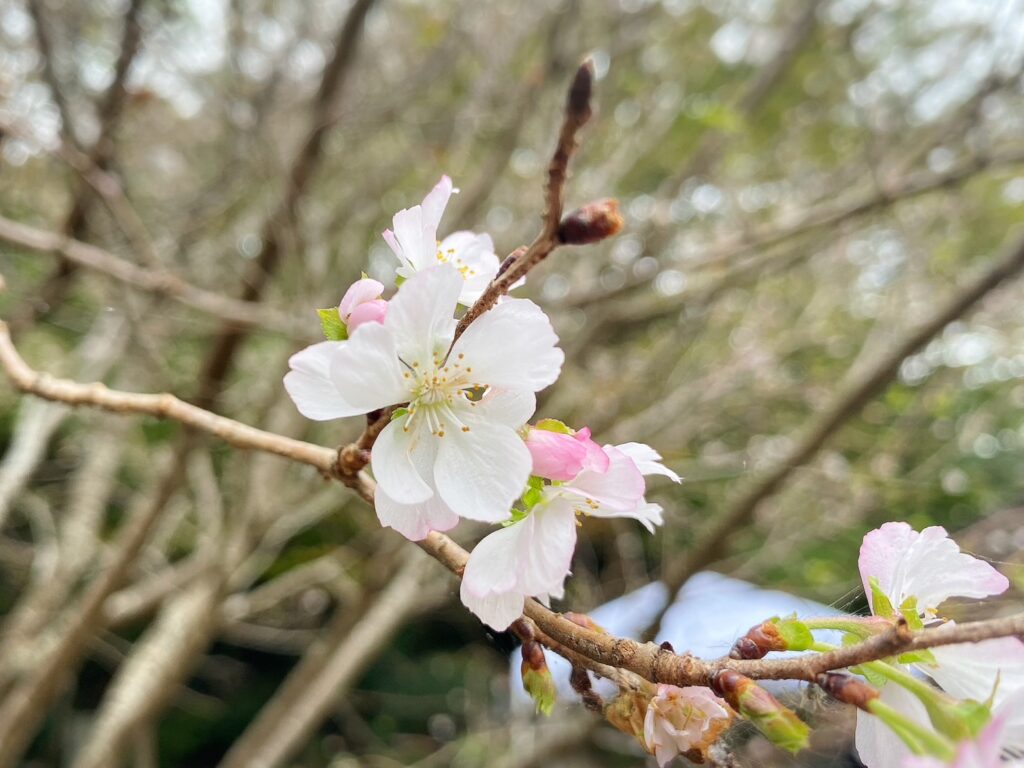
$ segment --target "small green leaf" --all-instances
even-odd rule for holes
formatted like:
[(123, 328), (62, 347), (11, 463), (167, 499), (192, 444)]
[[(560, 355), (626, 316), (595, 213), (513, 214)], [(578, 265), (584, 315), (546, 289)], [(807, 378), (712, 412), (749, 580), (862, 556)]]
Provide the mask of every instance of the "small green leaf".
[(391, 422), (397, 419), (405, 416), (409, 414), (409, 409), (404, 407), (400, 407), (395, 409), (392, 413), (391, 418)]
[(872, 598), (873, 613), (877, 616), (881, 616), (887, 618), (891, 618), (895, 616), (895, 611), (889, 599), (882, 590), (876, 577), (870, 577), (869, 582), (873, 600)]
[(924, 626), (923, 621), (920, 616), (918, 611), (916, 598), (912, 596), (906, 599), (900, 606), (900, 612), (907, 622), (910, 629), (917, 630), (923, 630)]
[(325, 338), (330, 341), (343, 341), (348, 339), (347, 327), (340, 317), (338, 308), (316, 309)]
[(555, 419), (543, 419), (535, 425), (536, 429), (569, 435), (575, 434), (567, 425), (560, 421)]
[(850, 671), (855, 674), (863, 675), (873, 687), (880, 688), (888, 682), (888, 678), (874, 671), (866, 665), (851, 667)]
[(796, 613), (788, 617), (782, 618), (776, 617), (771, 620), (785, 643), (788, 650), (798, 651), (810, 648), (814, 643), (814, 638), (808, 627), (796, 619)]

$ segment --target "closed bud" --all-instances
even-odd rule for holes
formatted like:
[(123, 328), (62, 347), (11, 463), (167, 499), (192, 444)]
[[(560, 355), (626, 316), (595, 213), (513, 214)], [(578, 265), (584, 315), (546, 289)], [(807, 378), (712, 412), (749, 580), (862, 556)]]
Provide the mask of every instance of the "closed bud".
[(556, 698), (556, 687), (547, 664), (543, 650), (539, 643), (534, 640), (529, 640), (522, 645), (522, 657), (521, 674), (524, 688), (534, 701), (538, 713), (550, 715), (553, 709)]
[(737, 640), (730, 652), (730, 657), (736, 659), (760, 659), (771, 651), (806, 650), (814, 642), (812, 634), (805, 624), (797, 620), (795, 616), (786, 618), (774, 618), (752, 628), (741, 638)]
[(809, 729), (795, 714), (752, 680), (732, 670), (725, 669), (719, 672), (713, 680), (713, 689), (746, 719), (753, 723), (773, 744), (794, 754), (808, 745)]
[(595, 243), (617, 234), (622, 228), (624, 222), (615, 199), (608, 198), (589, 203), (565, 216), (559, 226), (558, 235), (560, 242), (571, 245), (579, 245)]
[(860, 709), (868, 711), (868, 703), (880, 695), (878, 691), (858, 678), (848, 674), (835, 672), (828, 672), (817, 676), (816, 683), (831, 696), (839, 701), (855, 706)]

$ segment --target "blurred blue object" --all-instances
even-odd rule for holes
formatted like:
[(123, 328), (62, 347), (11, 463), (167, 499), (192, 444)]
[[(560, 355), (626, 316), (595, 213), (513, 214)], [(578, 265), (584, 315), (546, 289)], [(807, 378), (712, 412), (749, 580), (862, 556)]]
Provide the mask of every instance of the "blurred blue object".
[[(744, 581), (707, 571), (695, 574), (681, 588), (674, 602), (665, 613), (656, 641), (669, 641), (677, 652), (689, 652), (701, 658), (716, 658), (727, 654), (734, 641), (754, 625), (774, 616), (796, 614), (803, 617), (817, 617), (843, 614), (834, 608), (780, 591), (764, 589)], [(602, 605), (588, 613), (591, 618), (613, 635), (635, 639), (654, 621), (666, 604), (668, 589), (660, 582), (655, 582)], [(560, 701), (579, 699), (568, 684), (570, 664), (556, 654), (547, 652), (547, 662), (558, 687)], [(513, 654), (510, 673), (513, 709), (523, 712), (532, 708), (532, 703), (521, 687), (520, 658), (518, 651)], [(593, 687), (604, 696), (614, 695), (615, 687), (607, 681), (598, 679)], [(818, 632), (815, 637), (825, 642), (840, 643), (839, 633)], [(800, 684), (780, 681), (767, 683), (766, 687), (776, 690), (794, 688)], [(775, 653), (772, 657), (799, 655), (794, 653)]]

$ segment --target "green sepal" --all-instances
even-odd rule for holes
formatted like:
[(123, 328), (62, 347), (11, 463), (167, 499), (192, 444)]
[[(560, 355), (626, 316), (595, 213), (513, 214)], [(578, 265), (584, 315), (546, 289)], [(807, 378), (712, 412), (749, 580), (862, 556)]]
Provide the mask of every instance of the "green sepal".
[(525, 510), (523, 517), (538, 503), (541, 502), (544, 485), (543, 479), (532, 475), (528, 480), (526, 489), (522, 495), (521, 500)]
[(900, 613), (906, 621), (909, 628), (916, 631), (924, 629), (924, 624), (918, 612), (916, 599), (912, 596), (906, 599), (900, 606)]
[(796, 651), (807, 650), (815, 643), (814, 638), (809, 628), (797, 619), (795, 613), (783, 618), (775, 617), (769, 621), (776, 627), (788, 650)]
[(574, 431), (561, 421), (549, 418), (539, 421), (535, 426), (536, 429), (562, 434), (570, 435), (574, 434)]
[(400, 287), (406, 280), (406, 278), (405, 277), (400, 275), (396, 275), (395, 281), (396, 287)]
[(937, 662), (932, 652), (926, 649), (910, 652), (899, 655), (897, 659), (900, 663), (907, 664), (936, 664)]
[(394, 410), (391, 415), (391, 422), (397, 419), (405, 416), (409, 414), (409, 409), (404, 407), (399, 407)]
[(877, 616), (881, 616), (887, 618), (891, 618), (895, 616), (895, 611), (890, 600), (882, 590), (876, 577), (869, 577), (869, 583), (872, 595), (872, 599), (873, 613)]
[(316, 309), (325, 338), (329, 341), (344, 341), (348, 339), (348, 334), (347, 327), (340, 317), (339, 311), (337, 307), (325, 309)]
[(528, 665), (524, 665), (522, 676), (524, 690), (530, 695), (534, 702), (538, 713), (549, 717), (553, 710), (557, 695), (556, 687), (550, 672), (546, 666), (539, 670), (532, 669)]
[(850, 672), (864, 676), (871, 685), (877, 688), (880, 688), (889, 682), (888, 678), (874, 671), (865, 665), (860, 665), (850, 668)]

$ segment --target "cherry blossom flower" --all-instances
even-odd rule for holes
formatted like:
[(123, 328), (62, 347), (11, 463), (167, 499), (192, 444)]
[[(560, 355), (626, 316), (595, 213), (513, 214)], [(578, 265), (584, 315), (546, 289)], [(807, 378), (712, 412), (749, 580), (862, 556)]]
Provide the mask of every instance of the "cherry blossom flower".
[(384, 286), (378, 281), (368, 278), (363, 278), (352, 285), (346, 292), (339, 305), (339, 316), (345, 324), (350, 335), (360, 326), (369, 322), (382, 323), (386, 316), (388, 302), (380, 298), (384, 290)]
[[(531, 596), (545, 601), (562, 596), (576, 541), (577, 514), (599, 517), (624, 517), (636, 519), (651, 531), (662, 522), (662, 507), (644, 500), (645, 486), (644, 473), (634, 460), (618, 446), (605, 445), (602, 449), (608, 464), (602, 469), (585, 467), (567, 483), (546, 485), (536, 490), (536, 501), (525, 517), (485, 537), (472, 552), (463, 577), (460, 593), (463, 603), (483, 621), (497, 630), (505, 630), (522, 612), (525, 598)], [(661, 470), (646, 465), (648, 475)], [(658, 456), (653, 450), (643, 446), (651, 455)]]
[(440, 242), (437, 237), (438, 226), (451, 195), (455, 190), (449, 177), (443, 176), (438, 183), (424, 199), (422, 204), (398, 211), (393, 218), (393, 229), (383, 231), (383, 237), (401, 263), (396, 274), (406, 279), (423, 270), (439, 264), (451, 264), (463, 279), (458, 302), (468, 306), (477, 299), (497, 273), (499, 262), (490, 235), (463, 231), (452, 233)]
[(531, 455), (517, 432), (535, 411), (535, 393), (556, 381), (564, 357), (548, 318), (532, 301), (511, 298), (485, 313), (452, 345), (456, 323), (453, 314), (464, 281), (452, 266), (439, 266), (420, 272), (404, 283), (390, 303), (384, 322), (362, 324), (348, 341), (318, 343), (292, 357), (285, 385), (300, 411), (310, 418), (323, 420), (368, 413), (390, 405), (408, 403), (381, 432), (372, 451), (371, 466), (377, 481), (376, 510), (381, 523), (416, 541), (434, 530), (448, 530), (462, 517), (491, 522), (504, 521), (529, 478)]
[[(939, 606), (950, 597), (980, 598), (1003, 593), (1008, 587), (1008, 580), (990, 565), (961, 551), (942, 527), (929, 527), (918, 533), (904, 522), (889, 522), (866, 535), (860, 551), (859, 568), (872, 611), (876, 616), (901, 611), (925, 623), (940, 618)], [(993, 694), (996, 705), (1024, 687), (1024, 644), (1018, 638), (1006, 637), (970, 644), (957, 644), (929, 649), (930, 658), (912, 665), (927, 675), (953, 697), (985, 701)], [(897, 767), (910, 752), (900, 739), (878, 719), (858, 711), (856, 745), (862, 761), (870, 768)], [(882, 700), (903, 714), (927, 727), (929, 720), (923, 705), (909, 693), (893, 682), (881, 687)], [(1024, 728), (1015, 736), (1015, 746), (1024, 747)]]
[(1024, 759), (1009, 759), (1008, 755), (1013, 747), (1013, 734), (1024, 728), (1024, 689), (1015, 693), (993, 712), (993, 717), (981, 732), (975, 739), (962, 742), (958, 745), (956, 754), (952, 761), (948, 762), (932, 757), (911, 756), (904, 759), (901, 768), (1011, 768), (1024, 766)]
[(733, 714), (724, 701), (717, 696), (708, 687), (692, 686), (680, 688), (672, 685), (660, 684), (656, 695), (650, 700), (645, 717), (643, 736), (646, 747), (654, 756), (662, 768), (678, 755), (695, 749), (704, 752), (730, 723)]

